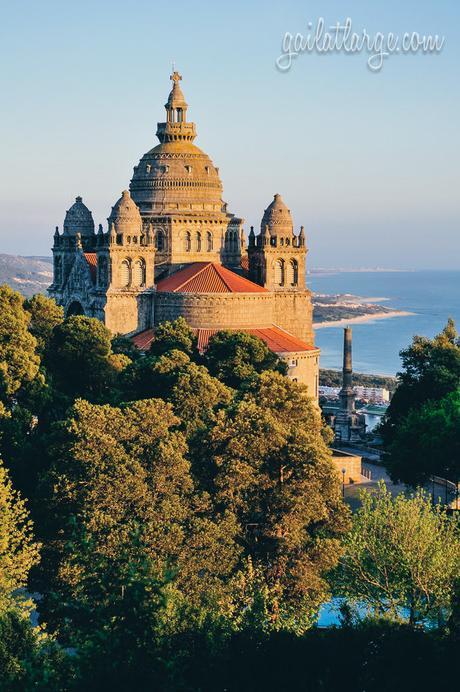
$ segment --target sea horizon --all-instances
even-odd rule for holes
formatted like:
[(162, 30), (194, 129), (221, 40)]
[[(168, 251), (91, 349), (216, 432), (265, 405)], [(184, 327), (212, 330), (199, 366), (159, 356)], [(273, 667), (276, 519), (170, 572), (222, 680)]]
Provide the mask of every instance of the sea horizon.
[[(337, 271), (329, 273), (310, 273), (307, 277), (308, 287), (316, 293), (337, 294), (350, 294), (362, 297), (379, 296), (379, 300), (385, 300), (385, 307), (412, 314), (382, 319), (370, 319), (353, 325), (353, 366), (355, 371), (370, 374), (394, 376), (400, 369), (399, 351), (408, 346), (416, 334), (431, 338), (441, 331), (450, 316), (460, 326), (460, 297), (458, 289), (460, 278), (460, 270), (437, 270), (377, 271)], [(320, 368), (341, 369), (342, 345), (343, 324), (315, 330), (316, 343), (321, 349)]]

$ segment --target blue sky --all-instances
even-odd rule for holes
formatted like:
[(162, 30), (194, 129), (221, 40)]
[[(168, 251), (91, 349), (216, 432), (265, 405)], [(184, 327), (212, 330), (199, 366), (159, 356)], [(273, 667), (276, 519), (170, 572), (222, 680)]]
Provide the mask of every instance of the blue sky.
[[(77, 194), (81, 194), (98, 222), (104, 223), (121, 190), (128, 187), (133, 167), (143, 153), (156, 144), (156, 123), (163, 120), (172, 59), (183, 76), (182, 88), (189, 104), (189, 118), (197, 124), (197, 143), (219, 165), (229, 209), (256, 227), (275, 192), (281, 193), (293, 213), (295, 226), (306, 226), (312, 266), (358, 266), (460, 268), (459, 126), (460, 4), (453, 0), (391, 0), (324, 2), (212, 2), (207, 0), (160, 2), (143, 0), (86, 2), (21, 2), (3, 4), (0, 27), (2, 155), (0, 161), (0, 252), (48, 255), (55, 224), (62, 226), (64, 214)], [(395, 55), (388, 58), (379, 74), (366, 68), (367, 54), (300, 55), (289, 72), (280, 73), (275, 66), (285, 31), (307, 33), (307, 21), (315, 23), (320, 16), (329, 24), (351, 17), (354, 30), (401, 34), (406, 31), (444, 35), (447, 42), (439, 55)]]

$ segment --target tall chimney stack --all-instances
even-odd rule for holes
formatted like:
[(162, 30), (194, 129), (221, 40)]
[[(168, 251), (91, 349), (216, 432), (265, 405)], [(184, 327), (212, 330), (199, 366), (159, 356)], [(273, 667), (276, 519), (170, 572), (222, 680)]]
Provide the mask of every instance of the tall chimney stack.
[(342, 388), (339, 395), (340, 397), (342, 408), (345, 412), (352, 413), (355, 409), (355, 398), (352, 380), (353, 376), (352, 365), (352, 329), (347, 326), (344, 330), (343, 363), (343, 371)]

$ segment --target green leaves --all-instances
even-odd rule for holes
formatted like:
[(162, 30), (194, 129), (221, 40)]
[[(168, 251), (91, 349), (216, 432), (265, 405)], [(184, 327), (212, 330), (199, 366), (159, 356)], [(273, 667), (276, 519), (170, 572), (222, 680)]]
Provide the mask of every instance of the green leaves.
[(243, 332), (220, 331), (210, 339), (208, 348), (205, 355), (205, 363), (211, 373), (225, 384), (236, 389), (252, 387), (257, 380), (257, 376), (264, 371), (271, 370), (286, 374), (287, 366), (277, 355), (273, 353), (261, 339)]
[(24, 309), (24, 300), (20, 294), (4, 284), (0, 289), (0, 401), (6, 404), (21, 388), (34, 379), (38, 372), (40, 359), (36, 352), (36, 340), (29, 331), (30, 314)]
[[(211, 490), (220, 506), (235, 514), (241, 529), (240, 538), (246, 560), (242, 568), (245, 574), (249, 559), (257, 585), (257, 599), (262, 598), (268, 613), (264, 629), (290, 629), (300, 633), (310, 625), (320, 603), (327, 598), (328, 586), (324, 576), (336, 565), (340, 554), (340, 537), (348, 523), (348, 512), (341, 502), (339, 484), (331, 463), (329, 450), (322, 437), (322, 425), (319, 411), (307, 396), (305, 388), (274, 372), (264, 372), (259, 378), (255, 389), (218, 415), (216, 424), (209, 434), (206, 454), (214, 470)], [(237, 582), (241, 586), (248, 579), (242, 574)]]
[(33, 540), (32, 524), (24, 501), (13, 488), (8, 475), (0, 461), (0, 614), (2, 614), (14, 604), (18, 605), (23, 600), (17, 590), (26, 586), (29, 572), (32, 566), (39, 561), (39, 546)]
[(460, 536), (458, 522), (448, 517), (445, 511), (439, 506), (432, 507), (429, 498), (421, 492), (410, 498), (400, 494), (394, 499), (382, 482), (376, 494), (361, 492), (362, 506), (353, 517), (352, 531), (344, 537), (345, 552), (337, 571), (335, 584), (337, 592), (357, 603), (366, 605), (377, 615), (388, 616), (397, 621), (409, 620), (413, 624), (429, 618), (437, 618), (440, 609), (449, 609), (455, 581), (460, 575)]

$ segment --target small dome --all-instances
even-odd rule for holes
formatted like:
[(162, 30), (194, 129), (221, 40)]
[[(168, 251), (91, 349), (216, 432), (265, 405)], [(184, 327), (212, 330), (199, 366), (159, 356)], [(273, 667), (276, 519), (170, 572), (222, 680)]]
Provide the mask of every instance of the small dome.
[(117, 233), (142, 233), (142, 219), (138, 207), (131, 197), (128, 191), (124, 190), (121, 197), (112, 208), (112, 211), (108, 219), (109, 225), (113, 223)]
[(83, 236), (93, 235), (94, 231), (94, 223), (91, 211), (86, 206), (83, 202), (81, 196), (77, 196), (75, 202), (66, 213), (63, 228), (65, 234), (75, 236), (78, 232)]
[(171, 91), (168, 97), (167, 103), (165, 105), (166, 108), (187, 108), (187, 104), (185, 98), (181, 89), (178, 82), (182, 79), (178, 72), (174, 71), (170, 78), (173, 82), (173, 86)]
[(279, 194), (275, 194), (272, 203), (265, 209), (261, 224), (261, 230), (263, 231), (267, 225), (271, 236), (293, 234), (293, 223), (290, 211)]
[(168, 100), (166, 106), (167, 108), (172, 107), (187, 107), (187, 102), (186, 104), (185, 98), (182, 91), (177, 83), (175, 83), (168, 97)]

